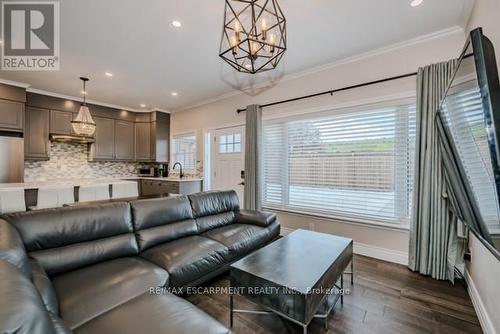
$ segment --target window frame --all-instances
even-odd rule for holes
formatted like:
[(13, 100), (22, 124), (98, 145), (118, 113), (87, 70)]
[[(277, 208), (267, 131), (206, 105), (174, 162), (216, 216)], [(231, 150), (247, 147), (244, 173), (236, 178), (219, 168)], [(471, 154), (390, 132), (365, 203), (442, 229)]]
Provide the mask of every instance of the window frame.
[[(404, 96), (392, 98), (381, 99), (370, 103), (352, 104), (341, 106), (325, 106), (317, 108), (312, 108), (301, 112), (285, 113), (275, 113), (275, 116), (267, 117), (263, 117), (264, 122), (263, 127), (268, 124), (279, 123), (283, 122), (288, 123), (314, 118), (318, 118), (348, 114), (362, 113), (367, 111), (391, 107), (403, 107), (414, 106), (417, 119), (416, 98), (413, 94), (405, 94)], [(273, 206), (275, 205), (263, 202), (263, 208), (267, 210), (317, 218), (337, 221), (350, 224), (370, 225), (386, 229), (406, 231), (410, 230), (410, 224), (412, 213), (410, 209), (408, 221), (399, 221), (372, 216), (362, 216), (339, 211), (329, 211), (316, 210), (312, 208), (296, 208), (286, 204)], [(282, 195), (283, 203), (288, 203), (289, 189)], [(414, 175), (412, 172), (411, 191), (414, 189)], [(264, 198), (265, 179), (262, 184), (262, 193)], [(287, 180), (283, 188), (290, 188)], [(288, 157), (288, 149), (284, 153), (283, 157)], [(286, 180), (289, 176), (286, 171), (286, 175), (282, 177)], [(398, 122), (398, 115), (396, 114), (395, 121)], [(415, 133), (415, 142), (418, 134)], [(408, 113), (403, 117), (408, 118)], [(415, 163), (415, 155), (412, 162)], [(262, 176), (264, 179), (264, 170)], [(283, 140), (287, 141), (288, 137)]]
[(174, 134), (171, 136), (170, 151), (170, 170), (173, 166), (179, 160), (174, 159), (175, 155), (181, 153), (174, 153), (175, 143), (174, 141), (177, 139), (189, 137), (194, 137), (194, 149), (192, 153), (193, 155), (193, 167), (184, 165), (186, 164), (181, 161), (183, 172), (187, 171), (188, 172), (195, 172), (197, 168), (197, 147), (198, 145), (197, 140), (197, 136), (196, 131), (192, 130), (194, 131), (190, 131), (179, 133)]

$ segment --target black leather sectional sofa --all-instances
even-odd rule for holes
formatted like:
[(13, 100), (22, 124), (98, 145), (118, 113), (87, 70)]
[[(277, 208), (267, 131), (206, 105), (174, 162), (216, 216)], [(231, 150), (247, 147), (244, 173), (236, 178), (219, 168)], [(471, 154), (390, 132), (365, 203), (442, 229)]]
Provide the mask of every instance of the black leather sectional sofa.
[(150, 293), (156, 287), (179, 287), (196, 286), (228, 269), (229, 264), (271, 241), (279, 235), (280, 227), (275, 215), (261, 212), (239, 210), (238, 198), (233, 191), (201, 193), (187, 196), (142, 200), (126, 203), (115, 203), (17, 213), (4, 216), (0, 220), (0, 332), (5, 333), (134, 333), (229, 333), (228, 328), (177, 295)]

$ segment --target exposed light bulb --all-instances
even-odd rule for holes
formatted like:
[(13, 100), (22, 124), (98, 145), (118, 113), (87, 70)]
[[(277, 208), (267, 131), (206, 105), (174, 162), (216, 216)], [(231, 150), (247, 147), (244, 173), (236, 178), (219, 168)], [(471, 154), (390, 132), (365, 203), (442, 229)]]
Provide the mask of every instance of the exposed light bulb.
[(233, 55), (235, 55), (237, 54), (238, 42), (236, 36), (231, 36), (230, 42), (232, 50)]
[(275, 34), (270, 34), (269, 39), (270, 48), (270, 52), (273, 53), (275, 50)]
[(240, 23), (239, 20), (236, 19), (234, 25), (235, 36), (237, 41), (240, 42), (241, 40), (241, 34), (242, 28)]
[(265, 18), (262, 18), (261, 21), (261, 30), (262, 40), (266, 40), (267, 36), (267, 22)]

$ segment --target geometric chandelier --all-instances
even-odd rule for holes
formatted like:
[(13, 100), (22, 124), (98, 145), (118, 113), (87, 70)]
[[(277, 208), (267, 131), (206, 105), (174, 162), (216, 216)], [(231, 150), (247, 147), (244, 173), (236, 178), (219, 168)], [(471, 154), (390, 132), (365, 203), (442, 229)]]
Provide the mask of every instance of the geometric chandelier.
[(224, 23), (220, 47), (219, 56), (234, 68), (240, 72), (253, 74), (270, 70), (275, 69), (283, 56), (286, 49), (287, 42), (286, 35), (286, 20), (277, 0), (226, 0), (224, 18)]

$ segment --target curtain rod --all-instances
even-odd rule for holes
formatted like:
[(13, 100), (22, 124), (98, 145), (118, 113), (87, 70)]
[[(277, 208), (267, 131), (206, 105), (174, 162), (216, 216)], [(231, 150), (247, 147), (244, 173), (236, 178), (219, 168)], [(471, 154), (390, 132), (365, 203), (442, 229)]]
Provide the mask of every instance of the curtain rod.
[[(336, 89), (317, 93), (298, 97), (279, 101), (266, 104), (259, 106), (262, 108), (296, 101), (320, 96), (330, 94), (328, 95), (333, 95), (334, 93), (351, 89), (358, 88), (375, 84), (377, 84), (389, 81), (396, 80), (417, 75), (417, 71), (412, 73), (405, 74), (377, 80), (363, 83), (344, 87)], [(473, 53), (469, 53), (464, 56), (463, 59), (473, 56)], [(238, 114), (246, 110), (246, 107), (241, 109), (237, 109)]]
[[(344, 87), (332, 90), (325, 91), (313, 94), (298, 97), (279, 101), (274, 102), (266, 104), (259, 106), (262, 108), (296, 101), (311, 98), (329, 94), (329, 95), (333, 95), (334, 93), (351, 89), (358, 88), (371, 85), (385, 82), (400, 79), (417, 75), (417, 71), (412, 73), (409, 73), (397, 76), (377, 80), (363, 83)], [(242, 112), (246, 111), (246, 107), (241, 109), (237, 109), (238, 114)]]

